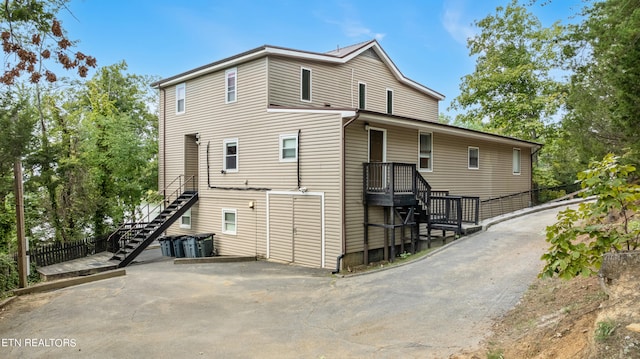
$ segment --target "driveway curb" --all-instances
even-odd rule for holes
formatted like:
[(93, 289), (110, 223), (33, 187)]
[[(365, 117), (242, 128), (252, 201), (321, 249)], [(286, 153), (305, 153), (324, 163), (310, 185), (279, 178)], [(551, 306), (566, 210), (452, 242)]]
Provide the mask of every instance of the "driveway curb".
[(57, 281), (40, 283), (29, 287), (24, 288), (14, 289), (13, 292), (16, 296), (35, 293), (43, 292), (60, 289), (68, 287), (92, 282), (105, 279), (126, 275), (125, 269), (117, 269), (115, 270), (107, 271), (91, 275), (66, 279), (58, 280)]

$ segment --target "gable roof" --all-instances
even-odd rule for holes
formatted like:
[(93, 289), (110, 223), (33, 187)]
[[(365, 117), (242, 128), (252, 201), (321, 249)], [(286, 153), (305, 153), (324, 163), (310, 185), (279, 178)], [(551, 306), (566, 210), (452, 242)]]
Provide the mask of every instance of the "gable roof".
[(372, 48), (390, 70), (398, 81), (438, 100), (443, 100), (445, 96), (427, 87), (404, 76), (387, 55), (376, 39), (352, 45), (323, 53), (298, 50), (282, 47), (266, 45), (187, 71), (171, 77), (160, 80), (151, 84), (152, 87), (160, 88), (180, 83), (200, 76), (262, 57), (270, 55), (275, 55), (293, 58), (339, 64), (343, 64)]

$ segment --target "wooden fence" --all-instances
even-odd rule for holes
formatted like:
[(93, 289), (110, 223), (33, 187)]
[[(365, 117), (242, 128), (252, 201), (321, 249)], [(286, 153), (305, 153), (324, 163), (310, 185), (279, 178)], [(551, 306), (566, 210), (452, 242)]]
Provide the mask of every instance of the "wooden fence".
[(85, 239), (76, 241), (63, 243), (55, 243), (47, 244), (29, 251), (30, 260), (38, 266), (45, 266), (85, 257), (93, 252), (93, 244), (92, 239)]

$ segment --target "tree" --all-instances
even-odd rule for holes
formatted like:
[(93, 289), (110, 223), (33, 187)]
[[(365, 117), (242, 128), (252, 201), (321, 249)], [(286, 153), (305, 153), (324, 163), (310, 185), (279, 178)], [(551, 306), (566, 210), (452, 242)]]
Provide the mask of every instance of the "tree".
[(608, 152), (623, 153), (628, 148), (633, 149), (637, 156), (629, 159), (638, 164), (640, 151), (638, 116), (640, 112), (640, 25), (640, 0), (608, 0), (594, 3), (584, 11), (585, 22), (571, 27), (571, 34), (563, 52), (566, 62), (570, 64), (574, 73), (571, 79), (570, 94), (567, 100), (568, 113), (563, 122), (563, 128), (573, 140), (573, 145), (579, 149), (580, 160), (585, 163)]
[(84, 131), (80, 157), (82, 162), (88, 166), (91, 191), (91, 202), (97, 204), (93, 210), (93, 231), (95, 235), (105, 234), (109, 228), (108, 223), (116, 223), (122, 220), (125, 213), (133, 213), (149, 189), (157, 189), (157, 116), (148, 109), (151, 96), (148, 90), (149, 78), (126, 74), (127, 64), (121, 63), (101, 68), (93, 78), (80, 90), (72, 107), (74, 112), (82, 118)]
[(562, 28), (556, 24), (549, 28), (544, 28), (536, 17), (513, 0), (508, 6), (496, 8), (496, 13), (476, 22), (481, 32), (467, 41), (471, 56), (477, 56), (475, 72), (464, 76), (460, 86), (461, 93), (451, 104), (452, 109), (467, 111), (457, 115), (456, 120), (470, 127), (480, 127), (488, 131), (529, 140), (537, 140), (547, 132), (545, 124), (550, 121), (562, 104), (563, 98), (563, 86), (552, 77), (551, 72), (558, 55), (556, 40), (561, 34)]
[[(13, 88), (22, 76), (28, 76), (28, 82), (37, 86), (43, 78), (50, 83), (58, 80), (56, 74), (45, 66), (48, 60), (60, 63), (65, 70), (76, 69), (81, 77), (87, 76), (88, 68), (96, 65), (95, 59), (80, 52), (70, 53), (73, 43), (66, 37), (59, 21), (55, 16), (60, 9), (65, 6), (67, 0), (5, 0), (0, 8), (0, 36), (4, 53), (4, 72), (0, 77), (0, 83), (5, 85), (1, 90), (6, 99), (15, 94)], [(16, 143), (12, 141), (3, 141), (0, 145), (0, 152), (13, 154), (16, 209), (16, 216), (19, 256), (20, 287), (26, 286), (26, 267), (25, 258), (26, 254), (23, 221), (22, 182), (22, 154), (19, 150), (26, 146), (26, 141), (18, 144), (14, 150), (11, 146)], [(5, 115), (0, 117), (10, 118), (14, 127), (22, 130), (29, 127), (29, 116), (19, 115), (21, 108), (15, 98), (11, 98), (9, 106), (0, 109)]]

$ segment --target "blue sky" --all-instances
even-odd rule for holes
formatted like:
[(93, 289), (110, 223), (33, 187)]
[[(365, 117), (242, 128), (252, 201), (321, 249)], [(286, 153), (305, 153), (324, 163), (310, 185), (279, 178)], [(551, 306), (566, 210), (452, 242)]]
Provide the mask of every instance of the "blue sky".
[[(71, 0), (68, 6), (71, 13), (63, 11), (60, 16), (70, 39), (80, 40), (76, 49), (97, 58), (99, 67), (125, 60), (131, 73), (165, 78), (265, 44), (309, 51), (323, 52), (376, 38), (396, 65), (404, 75), (445, 95), (446, 99), (440, 103), (440, 112), (454, 115), (446, 109), (459, 92), (460, 77), (473, 72), (475, 59), (468, 56), (466, 39), (478, 31), (472, 23), (494, 13), (497, 6), (506, 6), (510, 0), (309, 0), (236, 1), (190, 0), (186, 1), (150, 0)], [(581, 0), (538, 0), (530, 9), (546, 26), (558, 21), (565, 23), (584, 6)]]

